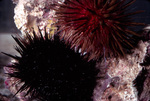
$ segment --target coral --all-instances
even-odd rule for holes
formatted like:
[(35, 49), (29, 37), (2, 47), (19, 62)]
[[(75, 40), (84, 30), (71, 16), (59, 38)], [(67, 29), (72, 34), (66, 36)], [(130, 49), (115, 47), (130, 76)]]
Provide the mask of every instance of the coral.
[(96, 84), (93, 94), (94, 96), (93, 99), (94, 97), (93, 101), (100, 101), (98, 99), (102, 100), (101, 99), (102, 95), (107, 88), (110, 84), (111, 83), (111, 79), (109, 75), (107, 73), (107, 69), (108, 63), (107, 65), (106, 61), (102, 61), (104, 62), (97, 62), (96, 67), (98, 70), (99, 68), (99, 72), (97, 76), (99, 78), (95, 81), (97, 81), (97, 86)]
[(144, 58), (143, 62), (139, 64), (143, 67), (143, 68), (138, 75), (134, 81), (134, 86), (136, 87), (138, 94), (138, 100), (141, 101), (149, 101), (150, 99), (150, 44), (149, 40), (150, 40), (149, 34), (150, 36), (149, 32), (150, 28), (148, 25), (147, 28), (146, 26), (142, 32), (143, 32), (144, 38), (143, 36), (144, 41), (147, 41), (149, 45), (147, 47), (146, 56)]
[(26, 95), (46, 101), (51, 101), (49, 100), (58, 101), (92, 101), (92, 97), (94, 88), (96, 84), (96, 77), (98, 72), (99, 71), (95, 69), (95, 62), (91, 61), (92, 62), (87, 62), (87, 61), (82, 59), (84, 58), (78, 53), (74, 52), (74, 50), (70, 49), (70, 47), (65, 45), (63, 41), (60, 41), (58, 35), (53, 38), (48, 38), (48, 34), (47, 33), (43, 34), (46, 35), (43, 37), (41, 33), (37, 33), (33, 32), (33, 36), (32, 36), (27, 33), (27, 38), (26, 39), (19, 37), (13, 37), (19, 46), (15, 48), (20, 55), (21, 56), (15, 56), (5, 53), (3, 54), (10, 56), (16, 61), (6, 67), (8, 72), (9, 77), (11, 82), (13, 81), (15, 86), (19, 86), (16, 88), (19, 88), (16, 93), (20, 93), (24, 92), (25, 94), (23, 95)]
[(147, 49), (147, 53), (144, 59), (143, 63), (141, 63), (142, 66), (146, 67), (150, 66), (150, 44)]
[[(146, 56), (146, 52), (148, 44), (147, 42), (140, 41), (137, 48), (133, 50), (132, 49), (133, 53), (131, 55), (127, 55), (127, 58), (122, 59), (118, 59), (114, 58), (106, 59), (104, 63), (102, 63), (107, 65), (105, 66), (103, 66), (106, 70), (106, 74), (104, 71), (105, 76), (107, 76), (107, 78), (101, 78), (98, 82), (97, 86), (94, 91), (95, 91), (94, 98), (97, 99), (93, 101), (109, 101), (107, 100), (116, 101), (136, 101), (138, 100), (137, 95), (137, 91), (135, 88), (133, 83), (132, 83), (142, 69), (142, 66), (140, 65), (143, 61), (145, 56)], [(101, 70), (102, 67), (101, 65), (99, 66), (98, 66)], [(99, 64), (102, 64), (101, 61)]]
[[(31, 32), (32, 34), (32, 29), (33, 27), (35, 31), (39, 31), (38, 30), (37, 26), (39, 26), (41, 30), (43, 30), (44, 33), (44, 27), (47, 26), (47, 30), (48, 29), (55, 30), (57, 28), (53, 29), (53, 28), (51, 29), (51, 26), (55, 23), (55, 19), (53, 17), (55, 14), (55, 12), (49, 8), (49, 5), (57, 2), (63, 2), (63, 0), (46, 0), (48, 1), (42, 0), (13, 0), (16, 5), (15, 9), (14, 10), (15, 15), (14, 16), (14, 21), (16, 25), (16, 26), (20, 31), (21, 29), (22, 34), (25, 35), (25, 32)], [(51, 22), (49, 21), (50, 19), (51, 21)]]
[(55, 25), (60, 26), (59, 32), (60, 31), (61, 31), (61, 35), (60, 33), (61, 38), (65, 39), (66, 43), (70, 43), (72, 44), (72, 48), (76, 48), (81, 49), (82, 53), (86, 52), (86, 56), (88, 56), (89, 60), (94, 59), (99, 59), (99, 58), (104, 56), (109, 57), (120, 57), (124, 56), (129, 53), (131, 53), (131, 49), (132, 49), (137, 46), (137, 44), (140, 39), (140, 35), (129, 28), (129, 26), (131, 27), (139, 25), (144, 25), (141, 23), (136, 23), (131, 20), (130, 16), (139, 12), (131, 12), (133, 13), (126, 12), (126, 8), (136, 1), (134, 0), (129, 1), (131, 2), (125, 3), (126, 0), (73, 0), (64, 0), (66, 1), (62, 4), (58, 4), (54, 5), (54, 9), (56, 12), (56, 18), (58, 19), (58, 23)]

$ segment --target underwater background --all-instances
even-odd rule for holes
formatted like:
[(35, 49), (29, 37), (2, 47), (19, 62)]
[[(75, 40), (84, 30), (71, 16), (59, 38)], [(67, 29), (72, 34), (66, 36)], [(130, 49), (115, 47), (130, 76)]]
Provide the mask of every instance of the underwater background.
[[(14, 19), (13, 18), (14, 14), (14, 10), (15, 4), (13, 4), (11, 0), (0, 0), (0, 100), (1, 101), (1, 99), (5, 99), (5, 101), (18, 101), (17, 98), (11, 97), (13, 96), (6, 87), (5, 87), (3, 66), (4, 66), (9, 63), (7, 62), (11, 59), (10, 58), (2, 54), (1, 53), (1, 52), (5, 52), (10, 54), (14, 54), (18, 53), (13, 48), (16, 43), (15, 42), (11, 36), (11, 35), (15, 34), (19, 34), (20, 33), (16, 27), (14, 23)], [(150, 24), (150, 0), (136, 0), (136, 2), (128, 8), (131, 12), (139, 10), (143, 10), (144, 12), (141, 13), (133, 16), (133, 20), (135, 20), (135, 22), (139, 22), (143, 23)], [(142, 27), (138, 27), (139, 28), (135, 29), (135, 30), (139, 31), (142, 30)], [(130, 0), (126, 0), (128, 1)]]

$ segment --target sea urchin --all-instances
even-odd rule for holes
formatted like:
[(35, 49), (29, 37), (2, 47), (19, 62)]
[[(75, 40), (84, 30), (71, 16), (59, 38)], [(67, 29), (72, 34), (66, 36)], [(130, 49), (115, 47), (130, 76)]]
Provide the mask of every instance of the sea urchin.
[(132, 13), (128, 12), (127, 14), (126, 10), (126, 8), (132, 4), (136, 0), (130, 0), (130, 2), (126, 3), (125, 4), (126, 0), (64, 0), (66, 1), (62, 4), (56, 4), (54, 8), (56, 12), (56, 18), (58, 19), (58, 23), (55, 25), (60, 26), (59, 32), (60, 31), (61, 31), (60, 36), (65, 39), (66, 43), (71, 43), (71, 47), (81, 49), (81, 53), (87, 52), (86, 56), (89, 56), (89, 60), (93, 59), (97, 59), (103, 56), (109, 57), (112, 56), (118, 57), (123, 56), (125, 56), (126, 53), (130, 53), (130, 50), (136, 46), (139, 40), (140, 35), (129, 29), (128, 27), (140, 25), (144, 25), (140, 23), (131, 22), (130, 16), (134, 14), (139, 13), (139, 11)]
[(95, 68), (95, 62), (87, 62), (83, 60), (79, 53), (74, 52), (74, 50), (70, 49), (68, 45), (67, 47), (62, 40), (61, 42), (57, 36), (56, 36), (52, 39), (48, 38), (48, 34), (46, 32), (44, 37), (43, 38), (42, 34), (38, 34), (34, 32), (33, 31), (33, 36), (28, 35), (30, 34), (25, 35), (27, 36), (26, 40), (20, 37), (13, 37), (19, 46), (20, 47), (16, 47), (16, 49), (19, 53), (22, 56), (15, 56), (5, 53), (3, 53), (11, 57), (17, 61), (7, 68), (11, 68), (15, 71), (7, 74), (11, 77), (17, 78), (20, 81), (15, 81), (17, 86), (18, 83), (23, 83), (23, 84), (18, 92), (23, 92), (21, 91), (27, 90), (27, 94), (25, 95), (31, 95), (32, 97), (41, 99), (44, 101), (92, 101), (92, 98), (93, 90), (96, 84), (96, 79), (97, 71)]

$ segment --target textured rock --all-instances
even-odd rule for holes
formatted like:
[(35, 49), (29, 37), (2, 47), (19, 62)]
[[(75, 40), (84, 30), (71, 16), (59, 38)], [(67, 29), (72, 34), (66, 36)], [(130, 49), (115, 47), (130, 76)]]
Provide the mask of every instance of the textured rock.
[(47, 30), (51, 29), (52, 30), (56, 30), (56, 28), (52, 26), (53, 24), (54, 22), (55, 24), (55, 19), (53, 18), (55, 15), (55, 11), (50, 9), (50, 4), (52, 4), (56, 2), (60, 2), (60, 3), (64, 1), (62, 0), (14, 0), (14, 3), (16, 3), (16, 6), (14, 10), (15, 14), (14, 17), (14, 21), (16, 25), (16, 27), (24, 34), (27, 30), (28, 32), (32, 31), (32, 27), (33, 28), (37, 31), (38, 30), (37, 26), (41, 27), (39, 28), (43, 30), (44, 30), (44, 27), (47, 26)]
[[(97, 87), (96, 86), (94, 94), (101, 94), (103, 95), (95, 96), (95, 101), (138, 101), (137, 92), (132, 82), (137, 76), (142, 69), (142, 66), (139, 64), (143, 62), (144, 57), (145, 57), (148, 44), (149, 43), (141, 41), (139, 44), (139, 47), (133, 50), (133, 52), (131, 55), (127, 55), (127, 57), (123, 59), (118, 59), (112, 58), (105, 61), (107, 65), (106, 67), (107, 69), (107, 73), (106, 73), (109, 77), (110, 78), (105, 78), (101, 79), (101, 82), (99, 79), (98, 85), (101, 85)], [(102, 66), (99, 66), (100, 69), (103, 69)], [(102, 93), (102, 88), (104, 89)], [(97, 90), (98, 89), (100, 90)]]

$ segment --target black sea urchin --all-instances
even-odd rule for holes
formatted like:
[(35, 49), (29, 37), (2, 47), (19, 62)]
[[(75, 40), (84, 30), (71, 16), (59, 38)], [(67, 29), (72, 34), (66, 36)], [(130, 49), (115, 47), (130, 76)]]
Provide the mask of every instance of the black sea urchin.
[(130, 0), (130, 2), (126, 3), (124, 2), (127, 0), (64, 0), (66, 1), (62, 4), (56, 4), (54, 8), (56, 12), (56, 17), (58, 20), (57, 26), (60, 26), (60, 30), (61, 32), (60, 36), (65, 39), (67, 43), (71, 43), (71, 47), (81, 49), (82, 53), (87, 52), (86, 56), (89, 56), (89, 60), (93, 59), (97, 59), (101, 57), (102, 56), (110, 57), (111, 56), (119, 57), (121, 56), (125, 56), (126, 53), (130, 53), (130, 50), (136, 46), (139, 40), (140, 35), (129, 29), (128, 27), (140, 25), (144, 24), (132, 22), (130, 18), (129, 17), (134, 14), (139, 13), (139, 11), (132, 13), (126, 13), (126, 8), (132, 4), (136, 0)]
[[(9, 68), (13, 68), (14, 72), (12, 73), (8, 73), (10, 77), (14, 77), (18, 79), (20, 83), (24, 83), (18, 92), (22, 92), (23, 90), (27, 90), (27, 94), (25, 95), (31, 95), (32, 97), (36, 97), (43, 100), (44, 101), (92, 101), (92, 98), (93, 90), (96, 84), (96, 80), (97, 70), (95, 70), (95, 62), (87, 62), (83, 60), (79, 53), (76, 53), (68, 47), (61, 41), (60, 41), (58, 37), (55, 36), (53, 40), (49, 39), (47, 33), (45, 33), (45, 37), (43, 37), (41, 33), (41, 35), (35, 35), (35, 31), (33, 35), (33, 37), (28, 34), (27, 35), (27, 40), (21, 39), (23, 38), (14, 37), (15, 40), (19, 46), (20, 47), (16, 47), (16, 49), (20, 54), (22, 56), (13, 56), (9, 54), (3, 53), (15, 59), (17, 61), (12, 65), (7, 67)], [(16, 86), (18, 83), (18, 81), (16, 81)]]

